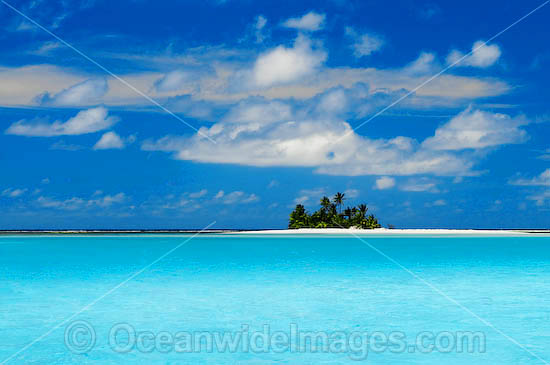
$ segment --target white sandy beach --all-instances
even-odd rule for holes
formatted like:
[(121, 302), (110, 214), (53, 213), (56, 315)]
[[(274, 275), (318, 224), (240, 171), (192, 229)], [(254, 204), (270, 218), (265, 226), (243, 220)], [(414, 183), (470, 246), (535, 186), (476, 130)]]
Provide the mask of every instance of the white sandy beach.
[(312, 228), (304, 228), (300, 229), (267, 230), (232, 232), (227, 234), (250, 234), (273, 235), (292, 234), (290, 235), (303, 234), (330, 234), (367, 235), (467, 235), (478, 236), (482, 235), (495, 236), (502, 236), (529, 235), (530, 233), (518, 230), (485, 230), (463, 229), (389, 229), (385, 228), (371, 229), (356, 229), (324, 228), (320, 229)]

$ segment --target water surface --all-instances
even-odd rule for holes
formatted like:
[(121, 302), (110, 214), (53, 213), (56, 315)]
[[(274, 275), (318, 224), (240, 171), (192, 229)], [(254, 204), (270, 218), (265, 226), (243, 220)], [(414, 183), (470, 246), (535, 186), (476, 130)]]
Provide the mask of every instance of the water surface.
[[(347, 352), (312, 350), (258, 351), (266, 348), (256, 344), (255, 350), (211, 351), (182, 352), (162, 343), (162, 334), (170, 336), (192, 332), (240, 334), (261, 332), (268, 328), (272, 340), (273, 333), (290, 334), (291, 328), (330, 335), (359, 333), (400, 334), (405, 335), (406, 348), (386, 347), (354, 349), (367, 363), (384, 364), (542, 364), (550, 358), (550, 237), (365, 237), (366, 243), (351, 236), (263, 236), (201, 235), (189, 240), (189, 235), (116, 235), (112, 236), (2, 236), (0, 242), (0, 362), (61, 323), (59, 327), (6, 363), (67, 364), (79, 363), (122, 364), (352, 364), (357, 357)], [(459, 332), (483, 333), (486, 348), (458, 351), (456, 346), (441, 346), (423, 354), (415, 343), (420, 334), (432, 334), (444, 340)], [(114, 351), (109, 335), (120, 324), (155, 337), (122, 353)], [(88, 334), (70, 332), (82, 324), (90, 326), (95, 334), (95, 344), (81, 354), (70, 342), (86, 344)], [(147, 266), (187, 240), (184, 244), (153, 265)], [(95, 303), (69, 321), (63, 322), (91, 303)], [(424, 338), (424, 345), (429, 346), (436, 338)], [(116, 341), (126, 340), (120, 331)]]

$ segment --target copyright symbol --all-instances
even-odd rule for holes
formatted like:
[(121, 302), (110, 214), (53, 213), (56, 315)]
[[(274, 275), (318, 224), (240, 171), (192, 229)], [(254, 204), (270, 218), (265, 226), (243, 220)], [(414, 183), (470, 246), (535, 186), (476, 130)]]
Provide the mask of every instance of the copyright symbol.
[(64, 338), (65, 346), (72, 352), (76, 354), (81, 354), (85, 353), (89, 351), (95, 346), (96, 340), (96, 334), (94, 329), (88, 322), (79, 320), (70, 323), (65, 329)]

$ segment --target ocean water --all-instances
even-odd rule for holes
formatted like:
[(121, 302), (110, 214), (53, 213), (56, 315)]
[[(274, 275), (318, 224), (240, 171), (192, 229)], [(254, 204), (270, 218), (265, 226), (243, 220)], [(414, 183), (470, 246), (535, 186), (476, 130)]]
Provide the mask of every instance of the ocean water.
[[(202, 235), (192, 238), (187, 235), (129, 235), (121, 236), (0, 236), (0, 364), (353, 364), (358, 362), (377, 364), (543, 364), (550, 361), (550, 236), (520, 237), (365, 237), (364, 241), (348, 236), (260, 236)], [(225, 348), (221, 340), (235, 340)]]

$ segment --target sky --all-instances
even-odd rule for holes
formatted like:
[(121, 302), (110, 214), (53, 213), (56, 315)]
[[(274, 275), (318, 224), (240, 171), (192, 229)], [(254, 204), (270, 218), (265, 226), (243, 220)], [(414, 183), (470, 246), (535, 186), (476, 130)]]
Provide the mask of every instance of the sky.
[(303, 203), (310, 212), (318, 208), (320, 197), (345, 191), (347, 205), (366, 203), (383, 224), (403, 228), (550, 228), (550, 47), (550, 5), (539, 7), (544, 1), (346, 1), (340, 0), (296, 1), (205, 0), (201, 1), (95, 0), (11, 0), (0, 4), (0, 229), (123, 228), (241, 228), (285, 228), (294, 205)]

